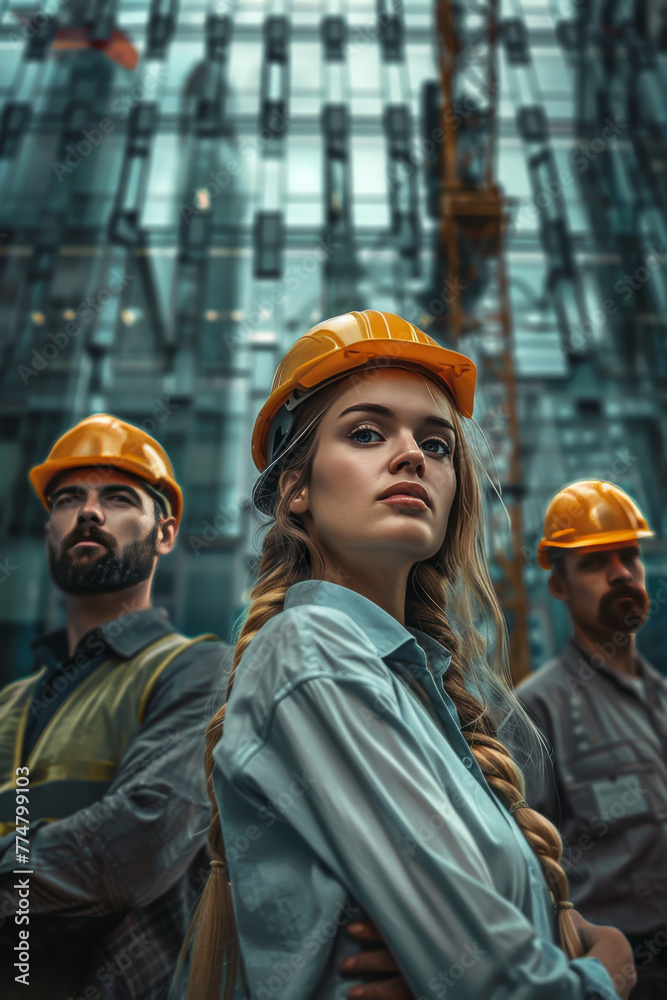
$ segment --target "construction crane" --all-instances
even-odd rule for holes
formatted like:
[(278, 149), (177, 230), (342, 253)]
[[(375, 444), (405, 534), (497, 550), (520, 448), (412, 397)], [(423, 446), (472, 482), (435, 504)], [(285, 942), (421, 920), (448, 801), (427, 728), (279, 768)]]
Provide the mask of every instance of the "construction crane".
[(513, 678), (516, 683), (529, 672), (528, 612), (522, 546), (522, 485), (512, 324), (503, 251), (510, 209), (496, 180), (496, 151), (498, 88), (498, 0), (469, 4), (436, 0), (437, 44), (440, 85), (440, 129), (443, 136), (439, 164), (438, 258), (442, 277), (452, 292), (445, 320), (447, 338), (473, 355), (478, 364), (483, 414), (477, 418), (490, 445), (511, 524), (509, 554), (506, 535), (502, 530), (502, 514), (491, 514), (491, 567), (498, 596), (511, 618), (510, 652)]

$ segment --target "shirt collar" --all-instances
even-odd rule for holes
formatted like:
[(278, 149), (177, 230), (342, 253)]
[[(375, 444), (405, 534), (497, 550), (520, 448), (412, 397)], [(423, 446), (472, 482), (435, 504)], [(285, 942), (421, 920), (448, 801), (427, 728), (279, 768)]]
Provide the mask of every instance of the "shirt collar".
[(318, 580), (306, 580), (292, 585), (287, 592), (284, 605), (285, 609), (302, 605), (318, 605), (342, 611), (358, 623), (383, 659), (395, 657), (407, 663), (411, 662), (423, 666), (425, 654), (432, 673), (440, 677), (449, 666), (451, 655), (448, 650), (433, 638), (417, 629), (407, 628), (372, 601), (351, 589), (331, 582)]
[[(77, 646), (74, 657), (78, 651), (90, 652), (89, 639), (96, 636), (105, 644), (104, 654), (110, 652), (124, 659), (130, 659), (152, 642), (174, 630), (165, 609), (159, 608), (150, 608), (135, 612), (130, 612), (102, 625), (83, 636)], [(44, 635), (30, 644), (38, 662), (50, 666), (63, 663), (70, 659), (67, 652), (67, 631), (63, 628)]]
[[(603, 662), (599, 662), (600, 657), (594, 662), (594, 655), (589, 653), (575, 638), (571, 637), (568, 645), (566, 658), (571, 673), (580, 667), (582, 660), (594, 670), (605, 674), (623, 687), (636, 693), (635, 689), (631, 683), (627, 683), (628, 679), (622, 674), (610, 668)], [(645, 681), (649, 675), (658, 674), (635, 648), (635, 657), (638, 668), (638, 675), (631, 679)]]
[(442, 677), (448, 668), (451, 662), (451, 654), (448, 649), (432, 637), (420, 630), (409, 627), (410, 632), (426, 655), (429, 667), (433, 675), (437, 678)]

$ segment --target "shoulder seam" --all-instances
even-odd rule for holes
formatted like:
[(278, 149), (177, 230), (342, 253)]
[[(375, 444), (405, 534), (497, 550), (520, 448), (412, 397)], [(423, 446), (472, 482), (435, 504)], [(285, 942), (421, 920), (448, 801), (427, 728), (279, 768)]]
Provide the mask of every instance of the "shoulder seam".
[[(245, 756), (239, 760), (239, 768), (244, 769), (256, 754), (260, 752), (267, 743), (276, 710), (281, 703), (298, 689), (315, 680), (326, 680), (338, 685), (350, 680), (358, 684), (360, 679), (354, 675), (333, 677), (329, 674), (322, 673), (298, 679), (290, 687), (279, 694), (273, 702), (261, 735), (258, 734), (258, 745), (250, 746)], [(368, 682), (367, 687), (374, 690), (378, 696), (382, 696), (383, 692), (380, 688)]]

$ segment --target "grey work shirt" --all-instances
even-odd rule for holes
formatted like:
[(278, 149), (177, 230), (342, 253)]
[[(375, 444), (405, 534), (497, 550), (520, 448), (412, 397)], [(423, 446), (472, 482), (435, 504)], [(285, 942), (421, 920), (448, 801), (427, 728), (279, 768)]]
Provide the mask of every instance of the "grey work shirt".
[(572, 639), (560, 658), (548, 663), (518, 687), (518, 695), (553, 746), (553, 768), (526, 770), (528, 800), (559, 827), (567, 845), (564, 857), (573, 903), (590, 921), (615, 925), (628, 934), (642, 934), (667, 922), (667, 681), (644, 660), (638, 657), (642, 686), (593, 660)]

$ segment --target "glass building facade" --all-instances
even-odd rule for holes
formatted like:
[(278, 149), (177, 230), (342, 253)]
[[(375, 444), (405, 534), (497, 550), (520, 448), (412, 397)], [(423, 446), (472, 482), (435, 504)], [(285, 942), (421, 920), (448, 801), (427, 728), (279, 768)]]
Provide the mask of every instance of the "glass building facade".
[[(0, 407), (0, 636), (4, 682), (30, 669), (29, 640), (60, 621), (63, 597), (50, 584), (43, 542), (44, 512), (27, 482), (27, 468), (44, 458), (57, 435), (91, 412), (110, 412), (143, 426), (167, 447), (186, 496), (179, 548), (160, 563), (154, 595), (184, 631), (228, 634), (255, 571), (259, 526), (248, 509), (253, 474), (249, 444), (252, 425), (281, 354), (315, 322), (352, 308), (396, 311), (449, 345), (480, 357), (492, 350), (478, 334), (452, 342), (446, 321), (458, 293), (471, 314), (487, 309), (488, 273), (477, 267), (468, 291), (452, 288), (439, 245), (440, 186), (443, 158), (437, 3), (424, 0), (165, 0), (48, 0), (42, 5), (0, 0), (0, 333), (3, 355)], [(506, 197), (510, 220), (505, 242), (518, 434), (512, 433), (489, 379), (482, 380), (476, 414), (503, 482), (503, 443), (509, 436), (522, 464), (514, 495), (523, 510), (521, 571), (529, 603), (529, 649), (533, 667), (555, 652), (568, 632), (563, 609), (550, 598), (534, 556), (547, 501), (562, 485), (580, 478), (609, 478), (633, 494), (658, 536), (645, 550), (650, 592), (655, 597), (667, 575), (665, 441), (667, 242), (665, 207), (667, 34), (657, 4), (506, 0), (500, 6), (495, 120), (475, 112), (489, 96), (487, 79), (470, 71), (456, 95), (462, 149), (477, 129), (496, 129), (496, 175)], [(667, 650), (667, 628), (658, 595), (639, 645), (660, 668)], [(495, 578), (502, 582), (503, 509), (490, 491), (490, 554)], [(488, 4), (469, 12), (468, 39), (484, 31)]]

